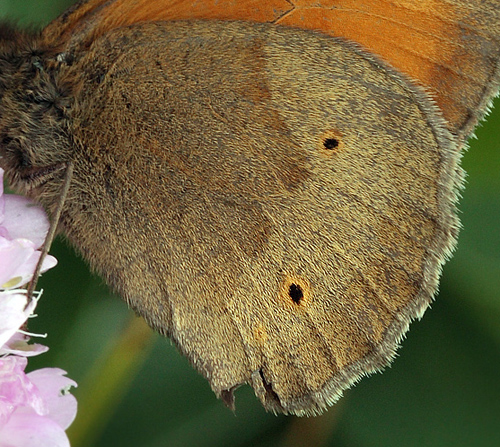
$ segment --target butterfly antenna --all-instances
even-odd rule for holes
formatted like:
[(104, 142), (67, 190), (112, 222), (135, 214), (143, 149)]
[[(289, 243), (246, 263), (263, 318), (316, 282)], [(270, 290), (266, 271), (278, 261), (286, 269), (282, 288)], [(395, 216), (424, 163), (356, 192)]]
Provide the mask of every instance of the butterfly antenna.
[(65, 202), (71, 181), (74, 167), (73, 162), (69, 162), (66, 169), (65, 177), (63, 187), (58, 204), (43, 245), (42, 251), (32, 278), (27, 291), (28, 300), (31, 300), (41, 272), (43, 262), (50, 249), (52, 243), (57, 229), (63, 207)]

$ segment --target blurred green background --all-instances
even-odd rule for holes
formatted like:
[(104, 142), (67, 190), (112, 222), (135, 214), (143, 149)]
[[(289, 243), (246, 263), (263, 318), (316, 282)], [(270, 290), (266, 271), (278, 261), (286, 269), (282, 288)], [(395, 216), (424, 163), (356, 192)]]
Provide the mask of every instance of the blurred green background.
[[(462, 162), (468, 173), (467, 184), (460, 205), (463, 227), (455, 256), (445, 267), (439, 296), (422, 321), (414, 323), (395, 362), (385, 372), (363, 380), (324, 416), (313, 418), (278, 417), (265, 413), (248, 386), (237, 391), (237, 409), (235, 415), (215, 398), (208, 385), (168, 341), (147, 331), (122, 301), (110, 294), (100, 279), (90, 275), (87, 268), (64, 243), (57, 241), (52, 251), (61, 265), (44, 275), (40, 283), (46, 292), (38, 307), (38, 318), (30, 322), (30, 331), (48, 333), (49, 352), (29, 362), (31, 367), (55, 366), (63, 368), (80, 384), (74, 392), (80, 403), (79, 413), (70, 433), (73, 447), (244, 446), (281, 446), (320, 445), (341, 447), (396, 446), (500, 446), (500, 103), (497, 99), (496, 109), (477, 131), (477, 139), (472, 140)], [(73, 2), (69, 0), (0, 0), (0, 15), (27, 24), (45, 24)]]

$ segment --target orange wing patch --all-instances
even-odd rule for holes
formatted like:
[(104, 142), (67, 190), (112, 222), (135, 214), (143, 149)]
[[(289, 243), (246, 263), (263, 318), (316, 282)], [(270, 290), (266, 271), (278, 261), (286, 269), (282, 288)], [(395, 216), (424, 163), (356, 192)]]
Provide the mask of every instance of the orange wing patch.
[(242, 20), (273, 23), (305, 29), (318, 30), (330, 35), (343, 37), (358, 43), (423, 85), (435, 99), (449, 124), (449, 129), (465, 139), (485, 112), (491, 91), (499, 83), (500, 35), (500, 5), (491, 7), (481, 0), (354, 0), (157, 0), (153, 2), (149, 0), (91, 0), (81, 2), (50, 24), (43, 33), (52, 42), (56, 39), (81, 41), (82, 36), (91, 40), (114, 28), (146, 21), (192, 19)]

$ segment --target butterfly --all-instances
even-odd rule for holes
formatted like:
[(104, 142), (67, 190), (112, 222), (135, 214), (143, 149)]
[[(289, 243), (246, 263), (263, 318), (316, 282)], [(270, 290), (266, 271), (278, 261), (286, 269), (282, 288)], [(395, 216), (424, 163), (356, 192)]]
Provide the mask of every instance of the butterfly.
[[(234, 389), (248, 382), (267, 410), (298, 415), (319, 414), (360, 378), (389, 364), (411, 321), (422, 316), (434, 296), (443, 263), (451, 254), (458, 234), (457, 195), (464, 179), (459, 161), (467, 140), (499, 91), (499, 2), (333, 1), (199, 1), (91, 0), (78, 2), (37, 34), (5, 26), (0, 31), (0, 163), (13, 187), (43, 205), (52, 216), (61, 205), (58, 228), (95, 271), (154, 329), (170, 337), (228, 406), (234, 406)], [(66, 200), (60, 199), (66, 177), (68, 184)]]

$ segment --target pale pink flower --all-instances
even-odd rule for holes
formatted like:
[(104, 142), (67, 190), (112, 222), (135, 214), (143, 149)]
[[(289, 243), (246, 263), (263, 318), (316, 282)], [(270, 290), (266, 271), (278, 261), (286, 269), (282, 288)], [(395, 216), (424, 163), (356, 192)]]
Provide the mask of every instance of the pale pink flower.
[(0, 354), (6, 354), (5, 349), (12, 349), (11, 340), (31, 315), (36, 307), (37, 299), (33, 299), (29, 304), (26, 294), (21, 290), (5, 290), (0, 292)]
[(9, 354), (22, 356), (26, 357), (30, 357), (38, 355), (47, 351), (49, 348), (43, 345), (35, 343), (29, 343), (30, 337), (25, 334), (20, 332), (16, 332), (3, 346), (0, 346), (0, 356)]
[[(25, 197), (3, 194), (3, 170), (0, 169), (0, 288), (13, 288), (22, 286), (30, 280), (40, 256), (39, 249), (43, 243), (49, 227), (49, 223), (43, 208), (34, 204)], [(46, 271), (56, 265), (57, 260), (48, 254), (44, 261), (42, 271)]]
[(24, 372), (27, 362), (25, 357), (10, 355), (0, 359), (0, 447), (69, 447), (69, 441), (65, 432), (76, 416), (77, 403), (75, 398), (66, 391), (72, 386), (76, 386), (75, 382), (64, 376), (65, 372), (56, 368), (44, 368), (27, 374)]
[[(3, 195), (3, 172), (0, 168), (0, 447), (69, 447), (69, 441), (65, 432), (76, 416), (77, 401), (67, 390), (77, 384), (65, 376), (66, 372), (57, 368), (46, 368), (26, 373), (27, 357), (45, 352), (48, 348), (38, 344), (28, 344), (29, 336), (20, 329), (33, 314), (40, 294), (28, 301), (25, 290), (16, 288), (25, 284), (31, 279), (40, 255), (38, 248), (42, 245), (49, 226), (44, 210), (21, 197)], [(42, 271), (47, 270), (56, 264), (56, 259), (49, 255), (44, 261)]]

